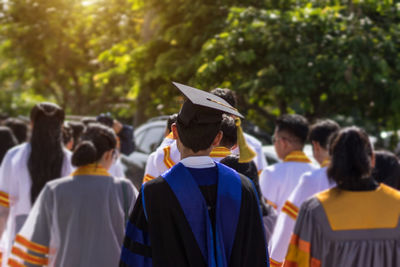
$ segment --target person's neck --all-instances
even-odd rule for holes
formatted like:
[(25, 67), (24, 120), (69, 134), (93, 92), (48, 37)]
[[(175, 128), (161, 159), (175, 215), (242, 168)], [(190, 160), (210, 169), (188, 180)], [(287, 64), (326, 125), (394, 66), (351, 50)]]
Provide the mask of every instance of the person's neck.
[(293, 152), (298, 151), (304, 152), (303, 151), (303, 149), (301, 148), (296, 148), (298, 147), (294, 148), (295, 147), (288, 149), (284, 155), (283, 158), (284, 159), (290, 154)]
[(100, 159), (97, 163), (97, 165), (101, 166), (102, 167), (107, 170), (110, 168), (110, 164), (107, 164), (104, 159)]
[(315, 158), (321, 166), (324, 162), (330, 161), (330, 156), (328, 150), (323, 150), (321, 149), (317, 156)]
[(208, 156), (209, 156), (210, 152), (211, 152), (212, 148), (206, 149), (208, 150), (203, 150), (196, 152), (194, 152), (190, 149), (185, 148), (181, 153), (181, 159), (187, 158), (190, 157)]
[(324, 158), (322, 161), (318, 161), (318, 164), (319, 162), (321, 168), (324, 168), (329, 166), (331, 160), (330, 157), (328, 157)]
[(317, 162), (322, 166), (331, 160), (329, 156), (325, 156), (327, 157), (321, 157), (317, 159)]

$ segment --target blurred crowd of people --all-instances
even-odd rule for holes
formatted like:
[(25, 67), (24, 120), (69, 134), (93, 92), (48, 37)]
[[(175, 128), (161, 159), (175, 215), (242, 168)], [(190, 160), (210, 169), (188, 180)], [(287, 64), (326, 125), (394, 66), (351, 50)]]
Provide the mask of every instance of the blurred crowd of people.
[[(193, 96), (197, 91), (182, 92), (188, 97), (179, 114), (170, 115), (163, 142), (148, 158), (140, 193), (124, 175), (120, 160), (120, 153), (128, 155), (134, 150), (133, 128), (117, 121), (109, 113), (76, 121), (65, 121), (65, 111), (54, 103), (39, 103), (32, 108), (29, 122), (16, 118), (8, 118), (0, 122), (0, 248), (1, 266), (119, 266), (282, 266), (400, 266), (400, 161), (393, 153), (386, 151), (375, 151), (366, 132), (357, 126), (341, 128), (334, 120), (322, 119), (311, 124), (300, 114), (282, 115), (276, 120), (273, 142), (280, 163), (268, 166), (259, 141), (254, 137), (242, 132), (235, 95), (230, 89), (215, 89), (205, 96)], [(308, 141), (311, 145), (316, 164), (302, 151)], [(216, 97), (209, 106), (197, 103), (198, 98), (210, 99), (209, 94)], [(187, 176), (195, 178), (191, 184), (182, 178)]]

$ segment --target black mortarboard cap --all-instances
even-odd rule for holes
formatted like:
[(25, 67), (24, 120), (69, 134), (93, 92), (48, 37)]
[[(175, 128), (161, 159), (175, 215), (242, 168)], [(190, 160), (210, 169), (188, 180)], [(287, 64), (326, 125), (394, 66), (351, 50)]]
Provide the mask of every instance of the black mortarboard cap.
[(188, 125), (192, 123), (197, 124), (204, 124), (220, 122), (222, 119), (222, 114), (225, 113), (234, 115), (243, 118), (243, 116), (233, 107), (227, 102), (223, 99), (219, 97), (209, 93), (189, 86), (173, 82), (173, 83), (187, 98), (182, 107), (178, 115), (178, 120), (185, 125)]

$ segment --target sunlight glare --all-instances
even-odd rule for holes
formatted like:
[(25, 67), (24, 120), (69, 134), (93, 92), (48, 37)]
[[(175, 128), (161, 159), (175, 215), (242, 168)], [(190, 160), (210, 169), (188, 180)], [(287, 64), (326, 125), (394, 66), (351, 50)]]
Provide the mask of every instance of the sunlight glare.
[(97, 0), (84, 0), (81, 2), (83, 6), (88, 6), (94, 4), (94, 2)]

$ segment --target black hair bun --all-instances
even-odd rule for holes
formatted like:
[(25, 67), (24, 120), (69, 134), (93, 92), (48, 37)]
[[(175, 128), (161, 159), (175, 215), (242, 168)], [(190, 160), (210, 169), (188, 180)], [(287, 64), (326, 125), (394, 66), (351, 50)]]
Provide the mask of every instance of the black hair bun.
[(72, 164), (77, 167), (87, 165), (92, 163), (96, 161), (96, 156), (97, 152), (96, 148), (92, 142), (90, 141), (81, 141), (83, 142), (79, 143), (74, 152), (72, 156)]

